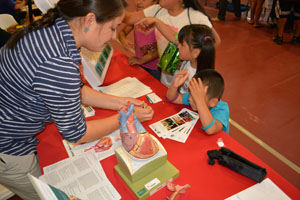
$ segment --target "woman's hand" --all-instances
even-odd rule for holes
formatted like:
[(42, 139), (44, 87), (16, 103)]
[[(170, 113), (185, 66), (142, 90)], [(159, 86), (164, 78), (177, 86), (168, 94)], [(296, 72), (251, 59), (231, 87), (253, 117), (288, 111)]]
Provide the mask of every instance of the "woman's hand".
[(147, 121), (152, 119), (154, 114), (154, 109), (153, 111), (152, 107), (148, 106), (144, 107), (140, 107), (136, 106), (134, 109), (134, 112), (137, 117), (137, 119), (141, 122)]

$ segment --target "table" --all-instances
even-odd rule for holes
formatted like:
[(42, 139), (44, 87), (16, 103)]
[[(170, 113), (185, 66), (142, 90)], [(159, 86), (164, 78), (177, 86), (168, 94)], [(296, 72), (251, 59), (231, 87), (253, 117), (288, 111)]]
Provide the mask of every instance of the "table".
[[(236, 141), (224, 132), (222, 131), (214, 135), (208, 136), (201, 130), (199, 120), (185, 144), (171, 140), (158, 138), (168, 153), (168, 159), (180, 172), (180, 176), (173, 182), (180, 185), (190, 184), (191, 188), (182, 197), (182, 199), (190, 200), (201, 199), (224, 199), (249, 187), (257, 183), (256, 182), (231, 170), (216, 163), (212, 166), (208, 164), (207, 150), (218, 149), (216, 142), (218, 138), (222, 138), (226, 147), (255, 163), (267, 169), (267, 176), (292, 199), (300, 199), (300, 191)], [(142, 69), (138, 67), (129, 66), (127, 57), (119, 51), (115, 50), (103, 85), (108, 85), (128, 76), (137, 77), (140, 81), (149, 86), (159, 96), (164, 100), (156, 104), (150, 104), (155, 111), (153, 119), (143, 124), (147, 131), (156, 136), (154, 132), (149, 127), (149, 125), (171, 115), (179, 112), (185, 106), (181, 105), (177, 105), (167, 102), (164, 97), (168, 89)], [(37, 136), (40, 142), (37, 148), (39, 160), (41, 168), (49, 165), (68, 157), (61, 140), (63, 139), (53, 123), (47, 125), (45, 130)], [(136, 199), (134, 195), (119, 176), (113, 167), (118, 163), (114, 155), (101, 161), (101, 163), (108, 178), (120, 194), (123, 199)], [(95, 109), (96, 113), (94, 117), (87, 119), (100, 119), (114, 114), (118, 111), (114, 111), (99, 109)], [(172, 193), (165, 187), (150, 197), (149, 199), (164, 199)], [(138, 99), (147, 101), (146, 97), (144, 96)]]

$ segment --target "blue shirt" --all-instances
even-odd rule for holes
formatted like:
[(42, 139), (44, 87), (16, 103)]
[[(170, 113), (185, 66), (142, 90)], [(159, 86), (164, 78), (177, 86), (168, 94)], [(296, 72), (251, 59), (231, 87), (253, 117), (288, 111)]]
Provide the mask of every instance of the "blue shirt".
[(81, 79), (78, 64), (81, 61), (80, 52), (77, 48), (72, 32), (65, 20), (59, 17), (55, 22), (53, 26), (41, 29), (27, 34), (19, 40), (16, 46), (13, 50), (7, 49), (5, 46), (0, 49), (0, 152), (12, 155), (26, 155), (35, 152), (38, 141), (34, 136), (43, 130), (46, 122), (53, 121), (64, 138), (71, 142), (76, 142), (86, 133), (86, 124), (81, 107), (80, 90)]
[[(216, 106), (210, 109), (210, 111), (215, 120), (216, 120), (220, 121), (223, 125), (222, 130), (229, 134), (229, 108), (227, 103), (220, 100)], [(190, 93), (186, 93), (182, 94), (182, 100), (184, 105), (190, 105), (188, 100), (190, 96)]]

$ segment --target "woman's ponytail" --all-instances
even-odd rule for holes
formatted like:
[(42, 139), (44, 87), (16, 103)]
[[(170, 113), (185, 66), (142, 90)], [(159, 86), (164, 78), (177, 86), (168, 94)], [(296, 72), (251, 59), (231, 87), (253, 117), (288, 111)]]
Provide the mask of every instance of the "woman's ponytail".
[(32, 32), (39, 29), (48, 27), (53, 25), (56, 19), (60, 17), (61, 15), (59, 8), (57, 6), (54, 8), (49, 9), (45, 15), (40, 19), (33, 22), (21, 29), (11, 36), (7, 43), (7, 48), (12, 49), (16, 46), (17, 42), (25, 35), (28, 33)]

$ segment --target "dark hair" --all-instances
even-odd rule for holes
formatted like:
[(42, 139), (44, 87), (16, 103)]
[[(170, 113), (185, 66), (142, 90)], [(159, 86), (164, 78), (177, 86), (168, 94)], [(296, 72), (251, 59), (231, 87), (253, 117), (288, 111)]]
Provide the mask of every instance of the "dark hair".
[(52, 26), (57, 18), (61, 17), (67, 21), (69, 21), (77, 17), (82, 17), (90, 13), (94, 13), (96, 17), (96, 21), (99, 23), (104, 23), (122, 14), (124, 6), (126, 5), (124, 0), (59, 0), (57, 4), (54, 8), (49, 9), (45, 15), (40, 19), (33, 22), (19, 31), (14, 34), (7, 43), (7, 48), (13, 49), (18, 41), (26, 34), (39, 29), (48, 27)]
[(224, 80), (222, 76), (216, 71), (213, 69), (203, 69), (205, 70), (201, 70), (194, 75), (194, 78), (200, 78), (203, 84), (203, 85), (208, 86), (207, 95), (208, 99), (217, 98), (220, 100), (223, 94), (224, 90)]
[(201, 3), (200, 4), (200, 0), (183, 0), (184, 8), (190, 8), (190, 7), (201, 12), (205, 15), (210, 19), (208, 15), (207, 15), (205, 10)]
[(182, 44), (184, 41), (189, 45), (190, 49), (195, 48), (193, 49), (197, 49), (197, 48), (201, 50), (199, 55), (197, 58), (197, 71), (204, 69), (214, 69), (215, 61), (215, 52), (214, 41), (215, 43), (214, 37), (212, 31), (209, 27), (205, 25), (195, 24), (190, 24), (192, 25), (187, 25), (182, 28), (179, 33), (178, 37), (178, 41)]

